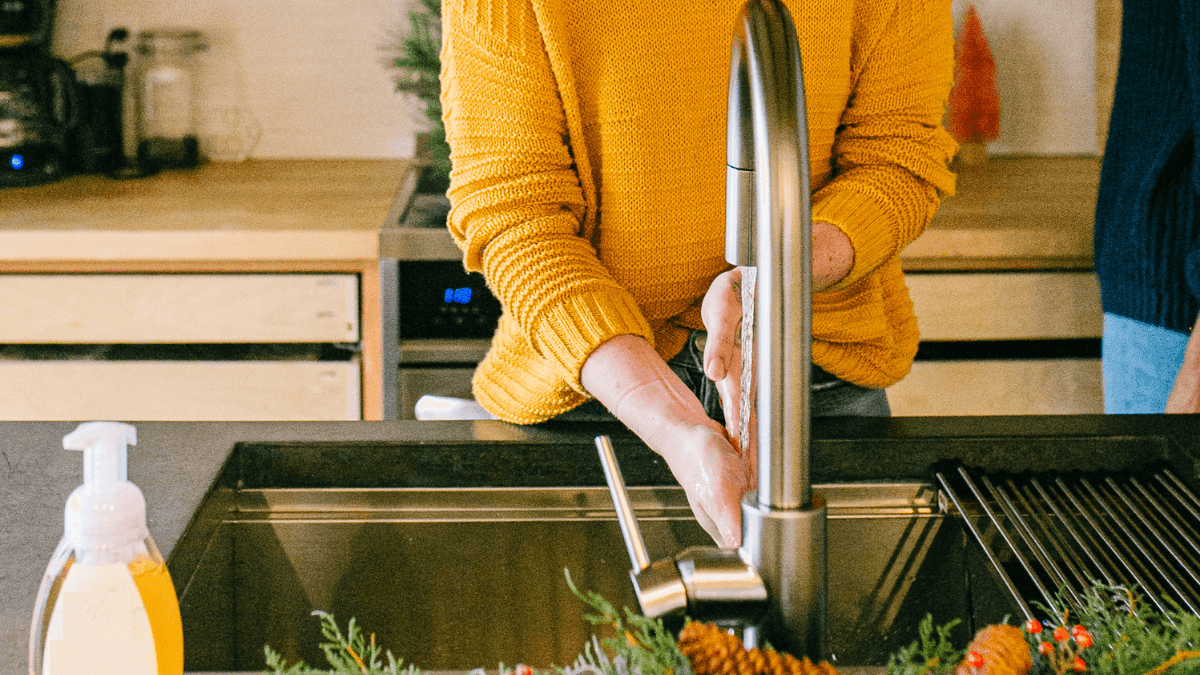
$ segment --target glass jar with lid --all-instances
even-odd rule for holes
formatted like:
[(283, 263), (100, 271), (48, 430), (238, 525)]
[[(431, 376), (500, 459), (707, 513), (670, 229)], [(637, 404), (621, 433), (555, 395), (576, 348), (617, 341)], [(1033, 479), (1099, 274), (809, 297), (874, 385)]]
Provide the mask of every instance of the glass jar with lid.
[(159, 168), (191, 168), (199, 164), (199, 149), (197, 137), (197, 68), (196, 55), (208, 48), (203, 36), (197, 29), (163, 28), (139, 32), (137, 50), (139, 57), (137, 96), (137, 159), (141, 166)]

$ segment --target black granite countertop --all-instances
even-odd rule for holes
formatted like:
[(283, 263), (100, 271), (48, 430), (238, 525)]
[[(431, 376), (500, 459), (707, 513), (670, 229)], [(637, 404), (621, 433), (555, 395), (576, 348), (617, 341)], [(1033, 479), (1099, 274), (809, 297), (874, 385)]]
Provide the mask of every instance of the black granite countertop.
[[(285, 453), (293, 447), (297, 461), (315, 446), (354, 453), (367, 468), (373, 451), (403, 443), (406, 453), (429, 463), (428, 472), (468, 452), (476, 466), (492, 466), (479, 480), (573, 481), (577, 484), (604, 484), (590, 441), (596, 433), (609, 433), (624, 449), (622, 467), (628, 484), (655, 484), (671, 480), (662, 463), (618, 425), (548, 425), (520, 427), (492, 421), (436, 422), (243, 423), (137, 422), (138, 445), (130, 450), (129, 476), (145, 493), (150, 531), (164, 555), (169, 557), (233, 449), (239, 444), (268, 444)], [(813, 483), (898, 478), (929, 478), (930, 467), (943, 460), (960, 457), (969, 464), (1014, 470), (1101, 467), (1117, 469), (1166, 458), (1193, 482), (1197, 474), (1195, 458), (1200, 456), (1200, 416), (1034, 416), (1024, 417), (902, 418), (887, 420), (819, 420), (814, 426)], [(76, 423), (0, 423), (0, 506), (4, 513), (0, 547), (0, 673), (26, 673), (29, 624), (38, 586), (49, 558), (61, 537), (65, 499), (82, 480), (82, 454), (63, 450), (61, 438), (75, 428)]]
[[(295, 443), (366, 442), (433, 439), (512, 442), (538, 433), (494, 422), (475, 429), (477, 423), (354, 422), (286, 423), (241, 423), (137, 422), (138, 444), (129, 451), (129, 478), (145, 493), (149, 531), (165, 557), (169, 556), (235, 445), (241, 442)], [(0, 674), (27, 672), (29, 627), (38, 588), (47, 563), (62, 535), (63, 511), (67, 497), (82, 481), (82, 453), (62, 449), (62, 437), (74, 429), (77, 423), (0, 423), (0, 506), (5, 516), (0, 533), (0, 631)]]

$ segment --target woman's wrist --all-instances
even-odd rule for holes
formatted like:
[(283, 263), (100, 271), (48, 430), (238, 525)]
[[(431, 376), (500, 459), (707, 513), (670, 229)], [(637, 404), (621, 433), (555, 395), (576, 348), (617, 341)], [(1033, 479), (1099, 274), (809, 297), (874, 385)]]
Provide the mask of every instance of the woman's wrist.
[(833, 286), (847, 276), (853, 267), (854, 257), (854, 249), (849, 237), (839, 228), (827, 222), (819, 221), (812, 224), (813, 252), (812, 274), (814, 291), (820, 292)]

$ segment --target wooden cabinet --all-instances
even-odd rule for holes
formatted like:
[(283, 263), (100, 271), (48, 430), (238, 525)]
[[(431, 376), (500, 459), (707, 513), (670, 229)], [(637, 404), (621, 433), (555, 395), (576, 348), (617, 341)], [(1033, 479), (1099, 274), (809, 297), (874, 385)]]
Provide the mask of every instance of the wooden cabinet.
[[(407, 166), (405, 161), (347, 160), (302, 161), (252, 160), (126, 182), (82, 175), (34, 188), (6, 189), (0, 205), (0, 420), (98, 419), (155, 420), (383, 419), (395, 415), (398, 399), (419, 388), (397, 380), (396, 298), (387, 291), (396, 271), (380, 252), (388, 211)], [(902, 253), (924, 341), (931, 344), (1097, 340), (1101, 316), (1091, 264), (1091, 229), (1100, 159), (1092, 157), (994, 158), (983, 166), (959, 170), (958, 194), (945, 201), (927, 232)], [(1101, 411), (1098, 358), (1011, 358), (923, 359), (888, 393), (897, 415), (1009, 414)], [(211, 358), (224, 345), (236, 358)], [(54, 345), (63, 349), (58, 358), (48, 358)]]
[(95, 343), (356, 343), (360, 340), (358, 276), (342, 274), (0, 274), (0, 344)]
[(0, 210), (0, 420), (337, 420), (384, 419), (388, 380), (383, 318), (388, 310), (383, 288), (386, 265), (379, 257), (379, 234), (406, 162), (333, 160), (329, 161), (252, 161), (239, 164), (210, 164), (190, 172), (168, 172), (140, 181), (114, 181), (98, 176), (77, 176), (49, 185), (8, 191)]
[[(1069, 271), (1057, 272), (909, 273), (907, 280), (924, 343), (971, 343), (959, 351), (971, 358), (918, 359), (907, 377), (889, 389), (889, 399), (895, 415), (952, 415), (1097, 414), (1103, 412), (1100, 361), (1093, 356), (1046, 356), (1046, 351), (1090, 351), (1101, 334), (1102, 322), (1098, 284), (1092, 272)], [(1006, 358), (995, 358), (997, 351), (1006, 352)]]
[(0, 420), (84, 420), (88, 419), (149, 420), (309, 421), (362, 419), (360, 365), (357, 359), (344, 362), (304, 361), (152, 361), (66, 360), (0, 360)]
[(887, 391), (893, 414), (899, 416), (1077, 414), (1098, 414), (1103, 413), (1100, 362), (1096, 359), (1017, 359), (1001, 360), (916, 361), (908, 376)]
[[(353, 420), (362, 418), (360, 364), (356, 355), (340, 361), (318, 360), (316, 350), (290, 350), (279, 359), (280, 350), (259, 349), (274, 358), (245, 358), (255, 350), (238, 350), (239, 359), (211, 360), (220, 350), (193, 350), (203, 354), (200, 360), (179, 360), (180, 350), (161, 347), (169, 345), (359, 343), (360, 338), (358, 277), (354, 275), (306, 274), (0, 274), (0, 344), (10, 345), (0, 367), (0, 419), (13, 420), (137, 419), (142, 420)], [(87, 345), (144, 345), (137, 360), (111, 358), (110, 350), (94, 349), (90, 358), (79, 358), (80, 351), (60, 351), (58, 359), (28, 358), (55, 354), (47, 345)], [(31, 349), (11, 345), (38, 345)]]
[[(984, 165), (960, 170), (957, 195), (946, 200), (928, 231), (902, 254), (906, 277), (921, 333), (922, 351), (908, 376), (889, 389), (889, 400), (895, 415), (977, 415), (1084, 414), (1103, 413), (1101, 366), (1097, 351), (1102, 327), (1099, 287), (1092, 268), (1091, 235), (1100, 159), (1091, 157), (994, 158)], [(925, 358), (940, 346), (942, 356)]]
[(1087, 271), (1022, 271), (1016, 272), (908, 273), (906, 280), (919, 322), (922, 341), (1036, 340), (1092, 338), (1100, 336), (1102, 319), (1099, 307), (1099, 287), (1094, 273)]

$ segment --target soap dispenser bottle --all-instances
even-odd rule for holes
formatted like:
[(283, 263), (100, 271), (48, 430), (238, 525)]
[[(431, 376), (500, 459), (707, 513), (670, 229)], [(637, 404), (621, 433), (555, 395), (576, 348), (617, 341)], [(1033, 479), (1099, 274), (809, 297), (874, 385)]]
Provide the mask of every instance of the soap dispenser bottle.
[(162, 557), (150, 536), (146, 522), (146, 503), (140, 488), (127, 480), (127, 445), (136, 445), (136, 429), (131, 425), (113, 422), (86, 422), (63, 438), (64, 449), (83, 451), (84, 483), (72, 492), (65, 506), (65, 534), (52, 556), (39, 590), (30, 633), (30, 675), (102, 674), (141, 675), (181, 675), (183, 670), (182, 624), (175, 591)]

